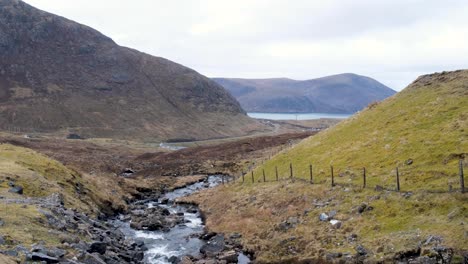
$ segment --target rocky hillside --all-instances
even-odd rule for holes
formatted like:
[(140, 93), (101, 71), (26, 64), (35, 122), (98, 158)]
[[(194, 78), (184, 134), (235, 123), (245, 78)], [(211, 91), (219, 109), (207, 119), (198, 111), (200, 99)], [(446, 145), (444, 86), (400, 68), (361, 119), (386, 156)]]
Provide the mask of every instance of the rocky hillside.
[[(460, 192), (459, 175), (459, 161), (464, 160), (465, 173), (468, 165), (468, 70), (437, 73), (420, 77), (400, 93), (363, 111), (331, 128), (306, 139), (290, 149), (281, 152), (252, 171), (256, 182), (251, 184), (251, 173), (244, 176), (247, 182), (200, 194), (193, 198), (207, 214), (207, 225), (210, 230), (226, 233), (239, 232), (243, 235), (244, 246), (256, 252), (258, 263), (398, 263), (463, 263), (463, 256), (467, 257), (466, 221), (468, 217), (468, 194)], [(399, 167), (400, 191), (396, 191), (396, 167)], [(363, 188), (363, 167), (366, 168), (366, 186)], [(289, 180), (291, 170), (292, 165), (295, 181)], [(313, 184), (310, 183), (310, 164), (313, 172)], [(331, 180), (331, 165), (334, 172), (334, 187)], [(276, 182), (276, 168), (281, 181)]]
[(244, 79), (214, 78), (215, 81), (230, 91), (232, 95), (236, 97), (241, 104), (244, 110), (248, 112), (281, 112), (286, 113), (290, 112), (305, 113), (314, 112), (337, 113), (353, 113), (362, 109), (372, 102), (382, 100), (396, 93), (391, 89), (371, 78), (354, 74), (340, 74), (311, 80), (299, 81), (285, 78), (269, 79)]
[(237, 101), (218, 84), (190, 69), (165, 59), (145, 54), (129, 48), (119, 46), (111, 39), (93, 29), (69, 20), (37, 9), (21, 1), (15, 0), (0, 0), (0, 129), (18, 132), (51, 132), (76, 133), (85, 137), (127, 137), (165, 139), (177, 138), (181, 139), (208, 138), (242, 135), (259, 128), (256, 122), (247, 117)]

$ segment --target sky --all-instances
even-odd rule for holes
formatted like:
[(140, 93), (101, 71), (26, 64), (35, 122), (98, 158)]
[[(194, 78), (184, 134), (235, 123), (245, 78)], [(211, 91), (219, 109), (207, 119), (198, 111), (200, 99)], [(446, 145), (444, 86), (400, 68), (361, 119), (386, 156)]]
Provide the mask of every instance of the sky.
[(173, 0), (25, 0), (29, 4), (46, 11), (63, 16), (96, 29), (111, 38), (120, 45), (130, 47), (157, 56), (166, 58), (192, 68), (209, 77), (263, 78), (284, 77), (301, 80), (348, 72), (369, 76), (398, 91), (404, 88), (420, 75), (441, 71), (468, 68), (468, 1), (464, 0), (289, 0)]

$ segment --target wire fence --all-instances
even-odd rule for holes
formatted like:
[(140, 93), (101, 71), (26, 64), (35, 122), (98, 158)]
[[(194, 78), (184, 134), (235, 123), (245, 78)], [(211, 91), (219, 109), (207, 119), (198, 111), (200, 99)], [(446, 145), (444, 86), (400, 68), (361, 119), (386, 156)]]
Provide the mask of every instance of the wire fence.
[[(298, 172), (294, 170), (299, 168), (294, 166), (293, 163), (289, 163), (287, 176), (283, 169), (282, 175), (278, 170), (278, 166), (275, 166), (274, 170), (267, 172), (263, 169), (259, 172), (255, 172), (253, 167), (249, 167), (248, 172), (242, 172), (240, 176), (223, 179), (223, 183), (260, 184), (260, 183), (273, 182), (297, 181), (309, 184), (328, 184), (332, 187), (339, 186), (358, 188), (373, 188), (377, 190), (384, 190), (400, 192), (401, 191), (414, 191), (415, 182), (407, 182), (408, 178), (404, 177), (405, 181), (402, 185), (402, 176), (405, 172), (398, 167), (393, 168), (393, 175), (372, 175), (370, 178), (369, 171), (366, 167), (352, 169), (348, 167), (345, 169), (338, 170), (334, 167), (330, 166), (327, 173), (323, 168), (314, 174), (314, 168), (311, 163), (305, 170), (303, 165)], [(434, 184), (426, 186), (425, 190), (432, 192), (459, 192), (464, 193), (466, 192), (464, 176), (464, 167), (463, 160), (459, 160), (457, 168), (458, 172), (458, 177), (449, 175), (447, 185), (444, 189)]]

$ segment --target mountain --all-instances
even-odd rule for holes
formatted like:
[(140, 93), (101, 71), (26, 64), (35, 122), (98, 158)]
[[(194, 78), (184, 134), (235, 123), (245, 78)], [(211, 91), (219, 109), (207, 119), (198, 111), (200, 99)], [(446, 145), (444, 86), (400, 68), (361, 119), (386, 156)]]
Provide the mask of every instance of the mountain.
[[(468, 214), (468, 194), (460, 192), (459, 161), (463, 159), (466, 187), (466, 173), (468, 165), (468, 70), (422, 75), (401, 92), (379, 103), (372, 104), (368, 108), (332, 127), (306, 139), (288, 149), (281, 151), (244, 176), (245, 182), (240, 179), (233, 186), (198, 194), (192, 201), (200, 205), (205, 214), (207, 229), (226, 234), (237, 232), (243, 237), (244, 250), (255, 250), (258, 263), (406, 263), (410, 257), (414, 263), (439, 262), (462, 263), (468, 244), (466, 237), (466, 221)], [(396, 167), (398, 167), (401, 191), (396, 191)], [(366, 167), (366, 187), (363, 189), (363, 171)], [(291, 165), (296, 181), (289, 180)], [(325, 220), (323, 214), (333, 219), (333, 223)], [(313, 184), (309, 183), (312, 164)], [(331, 167), (333, 166), (334, 182), (332, 186)], [(281, 180), (276, 182), (276, 173)], [(255, 180), (253, 185), (251, 180), (252, 174)]]
[(237, 101), (220, 86), (208, 78), (199, 74), (193, 70), (163, 58), (153, 56), (128, 48), (117, 45), (113, 40), (93, 29), (62, 17), (39, 10), (21, 1), (15, 0), (0, 0), (0, 129), (19, 132), (75, 133), (85, 137), (107, 137), (157, 139), (200, 139), (243, 135), (260, 127), (255, 121), (247, 117)]
[(280, 112), (285, 113), (289, 112), (304, 113), (314, 112), (335, 113), (353, 113), (361, 110), (370, 103), (376, 101), (380, 101), (396, 93), (391, 89), (371, 78), (354, 74), (346, 73), (315, 79), (301, 81), (284, 78), (262, 79), (213, 78), (216, 82), (226, 88), (231, 94), (237, 98), (244, 110), (248, 112)]

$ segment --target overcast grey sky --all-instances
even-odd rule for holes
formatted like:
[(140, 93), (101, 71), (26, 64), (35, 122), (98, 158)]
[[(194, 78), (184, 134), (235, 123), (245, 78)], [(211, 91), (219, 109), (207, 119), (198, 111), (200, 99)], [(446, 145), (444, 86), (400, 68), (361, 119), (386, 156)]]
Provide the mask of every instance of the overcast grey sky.
[(118, 43), (154, 55), (164, 57), (192, 68), (209, 77), (236, 77), (253, 78), (286, 77), (297, 79), (308, 79), (345, 72), (351, 72), (372, 77), (396, 90), (401, 90), (419, 75), (438, 71), (468, 68), (468, 0), (329, 0), (325, 1), (313, 0), (237, 0), (233, 1), (221, 0), (136, 0), (132, 1), (114, 0), (25, 0), (31, 5), (90, 26), (111, 37)]

